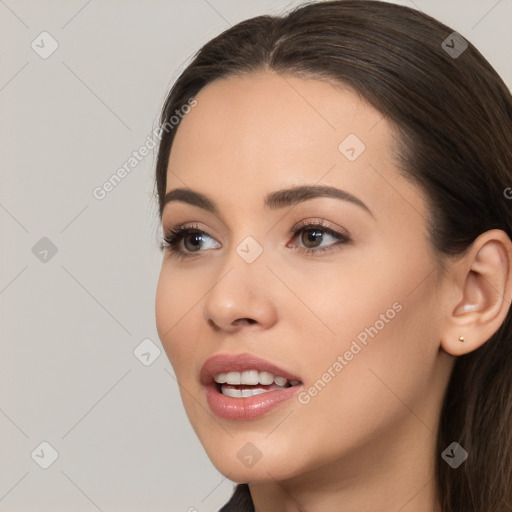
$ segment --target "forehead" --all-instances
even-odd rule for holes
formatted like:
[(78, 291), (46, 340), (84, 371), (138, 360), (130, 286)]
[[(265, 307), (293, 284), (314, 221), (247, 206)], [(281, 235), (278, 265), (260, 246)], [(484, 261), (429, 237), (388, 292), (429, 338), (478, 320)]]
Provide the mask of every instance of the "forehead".
[[(335, 84), (312, 78), (302, 78), (270, 72), (255, 73), (218, 79), (204, 87), (196, 97), (198, 104), (183, 120), (178, 131), (185, 131), (184, 127), (195, 121), (194, 129), (206, 136), (222, 135), (219, 131), (233, 130), (243, 136), (237, 127), (249, 124), (255, 128), (252, 133), (254, 140), (264, 140), (269, 143), (269, 138), (281, 142), (292, 135), (297, 136), (318, 133), (320, 137), (324, 132), (341, 135), (348, 129), (358, 131), (362, 135), (369, 131), (384, 118), (382, 114), (365, 101), (347, 86), (340, 84)], [(217, 129), (210, 134), (212, 120)], [(261, 132), (255, 129), (263, 127), (267, 128)], [(203, 122), (207, 122), (205, 126), (197, 126)], [(286, 132), (277, 133), (285, 127)]]
[(348, 88), (341, 85), (335, 85), (316, 79), (306, 79), (266, 72), (260, 72), (241, 76), (232, 76), (214, 81), (201, 90), (196, 97), (197, 105), (187, 114), (178, 127), (170, 157), (170, 166), (174, 167), (186, 160), (188, 169), (192, 169), (195, 161), (208, 161), (209, 168), (221, 163), (224, 167), (226, 158), (233, 163), (263, 171), (257, 164), (264, 162), (265, 169), (271, 160), (275, 168), (286, 167), (290, 161), (304, 160), (310, 166), (312, 156), (320, 166), (325, 162), (332, 164), (341, 157), (340, 144), (347, 139), (357, 143), (356, 151), (369, 150), (379, 154), (379, 158), (390, 157), (393, 143), (391, 129), (380, 113)]
[(170, 154), (166, 189), (189, 187), (234, 205), (255, 195), (261, 198), (273, 190), (301, 184), (323, 184), (341, 187), (358, 196), (377, 210), (402, 209), (404, 218), (419, 214), (426, 220), (426, 211), (420, 190), (398, 172), (393, 155), (396, 133), (382, 114), (348, 87), (311, 78), (307, 79), (267, 72), (260, 72), (216, 80), (205, 87), (196, 96), (197, 104), (184, 118), (178, 128)]

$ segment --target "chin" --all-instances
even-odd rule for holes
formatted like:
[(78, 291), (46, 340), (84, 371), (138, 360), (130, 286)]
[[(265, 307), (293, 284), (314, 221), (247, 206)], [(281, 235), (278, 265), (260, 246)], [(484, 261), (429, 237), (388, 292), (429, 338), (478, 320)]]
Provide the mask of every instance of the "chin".
[(286, 442), (280, 443), (275, 438), (271, 444), (265, 437), (248, 433), (235, 435), (222, 442), (211, 440), (203, 445), (209, 458), (218, 471), (230, 480), (238, 483), (280, 481), (292, 478), (306, 469), (298, 464), (297, 450), (291, 450)]
[[(234, 459), (218, 461), (211, 458), (212, 462), (218, 471), (230, 480), (236, 483), (257, 483), (283, 481), (292, 478), (296, 476), (295, 472), (290, 471), (291, 467), (283, 468), (283, 462), (265, 461), (261, 460), (252, 467), (242, 467), (238, 459)], [(292, 460), (290, 457), (288, 460)]]

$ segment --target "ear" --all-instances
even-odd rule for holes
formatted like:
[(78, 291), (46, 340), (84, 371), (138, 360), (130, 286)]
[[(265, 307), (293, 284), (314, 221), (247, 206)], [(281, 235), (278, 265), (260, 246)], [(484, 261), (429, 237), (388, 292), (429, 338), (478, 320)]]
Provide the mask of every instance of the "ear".
[[(456, 264), (453, 269), (454, 298), (449, 304), (448, 316), (441, 333), (441, 346), (444, 351), (455, 356), (466, 354), (478, 348), (491, 338), (505, 320), (511, 304), (512, 282), (512, 242), (504, 231), (493, 228), (477, 237), (464, 256)], [(462, 335), (463, 341), (459, 339)]]

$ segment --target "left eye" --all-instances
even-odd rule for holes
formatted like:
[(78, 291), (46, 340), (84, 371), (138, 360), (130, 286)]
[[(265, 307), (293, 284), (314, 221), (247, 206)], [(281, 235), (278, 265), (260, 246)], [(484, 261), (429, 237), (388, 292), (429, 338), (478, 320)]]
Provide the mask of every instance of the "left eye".
[[(307, 225), (298, 228), (293, 231), (293, 238), (299, 240), (302, 245), (301, 249), (306, 249), (306, 252), (314, 252), (327, 250), (336, 245), (349, 242), (350, 240), (348, 236), (321, 225)], [(328, 243), (322, 245), (323, 241)]]

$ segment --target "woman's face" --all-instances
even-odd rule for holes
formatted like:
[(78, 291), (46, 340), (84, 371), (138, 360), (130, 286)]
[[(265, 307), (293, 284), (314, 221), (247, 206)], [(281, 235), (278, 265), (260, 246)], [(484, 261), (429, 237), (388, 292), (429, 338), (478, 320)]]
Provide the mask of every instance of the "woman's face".
[(448, 373), (439, 338), (444, 287), (427, 238), (426, 226), (428, 213), (421, 190), (401, 176), (393, 160), (393, 132), (381, 114), (348, 90), (319, 81), (262, 72), (215, 81), (199, 92), (196, 104), (181, 122), (170, 154), (166, 191), (185, 190), (172, 195), (163, 210), (163, 232), (186, 226), (194, 231), (179, 236), (174, 247), (178, 254), (165, 251), (156, 296), (157, 330), (180, 385), (181, 396), (190, 422), (216, 468), (235, 482), (258, 482), (288, 479), (343, 462), (354, 474), (358, 466), (372, 461), (376, 470), (381, 456), (398, 457), (398, 442), (414, 454), (416, 442), (433, 448), (438, 414)]

